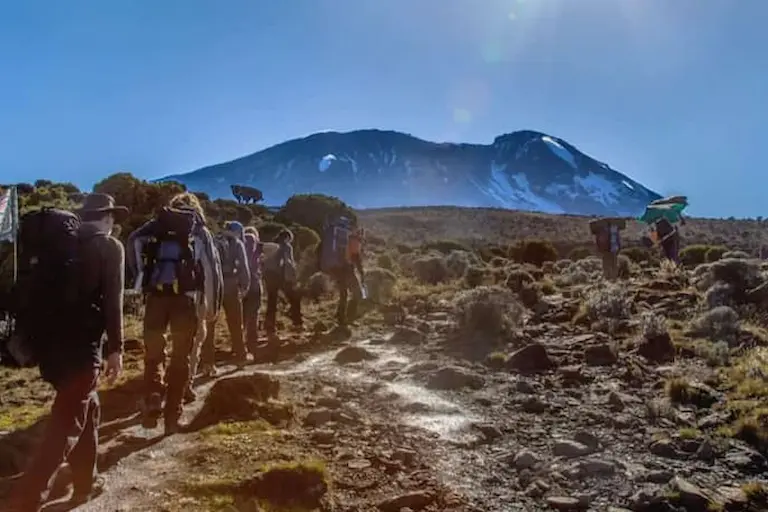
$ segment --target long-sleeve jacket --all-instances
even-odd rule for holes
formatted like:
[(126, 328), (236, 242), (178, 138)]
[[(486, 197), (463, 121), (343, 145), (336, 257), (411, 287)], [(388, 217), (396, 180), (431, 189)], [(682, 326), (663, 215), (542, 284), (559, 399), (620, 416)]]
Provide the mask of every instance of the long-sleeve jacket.
[[(249, 257), (247, 253), (245, 243), (237, 237), (226, 232), (223, 236), (223, 243), (230, 243), (230, 250), (234, 251), (232, 263), (233, 267), (230, 274), (224, 273), (223, 277), (224, 293), (232, 293), (238, 290), (242, 297), (248, 292), (251, 284), (251, 274), (249, 262)], [(222, 267), (227, 265), (222, 261)]]
[(124, 325), (123, 320), (123, 298), (125, 267), (125, 252), (123, 246), (118, 240), (99, 230), (95, 224), (85, 223), (80, 227), (80, 237), (87, 241), (84, 245), (84, 263), (83, 268), (87, 269), (84, 275), (83, 289), (86, 295), (100, 297), (100, 304), (105, 323), (106, 343), (106, 353), (122, 352), (123, 346)]
[[(200, 224), (193, 234), (193, 254), (196, 261), (200, 263), (203, 273), (203, 293), (202, 297), (205, 301), (209, 318), (218, 315), (222, 300), (223, 281), (220, 262), (211, 233), (204, 225)], [(127, 242), (126, 260), (131, 275), (137, 276), (144, 271), (142, 255), (145, 246), (150, 240), (155, 221), (154, 219), (147, 222), (129, 235)]]

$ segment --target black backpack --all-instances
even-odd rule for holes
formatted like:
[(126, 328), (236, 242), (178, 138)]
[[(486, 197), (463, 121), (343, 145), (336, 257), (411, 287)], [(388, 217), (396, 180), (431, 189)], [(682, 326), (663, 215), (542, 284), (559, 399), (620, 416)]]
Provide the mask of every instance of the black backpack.
[(203, 273), (199, 263), (195, 261), (194, 237), (198, 224), (198, 217), (195, 211), (165, 207), (159, 213), (155, 220), (144, 255), (144, 267), (145, 271), (143, 285), (145, 291), (178, 294), (201, 290), (203, 286)]
[[(35, 366), (40, 355), (39, 351), (54, 333), (63, 339), (74, 334), (74, 330), (83, 319), (83, 313), (96, 304), (84, 295), (82, 288), (81, 248), (84, 241), (80, 235), (80, 218), (73, 213), (55, 208), (44, 208), (25, 214), (20, 220), (18, 238), (18, 278), (12, 289), (11, 309), (14, 330), (7, 345), (3, 348), (5, 364), (24, 366)], [(14, 361), (7, 361), (9, 354)]]

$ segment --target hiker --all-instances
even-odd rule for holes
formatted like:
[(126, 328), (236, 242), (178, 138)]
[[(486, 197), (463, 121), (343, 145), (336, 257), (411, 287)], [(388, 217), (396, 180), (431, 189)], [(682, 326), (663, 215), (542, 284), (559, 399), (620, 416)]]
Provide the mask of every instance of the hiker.
[[(97, 387), (102, 372), (103, 354), (106, 354), (105, 376), (112, 385), (121, 373), (123, 365), (123, 299), (125, 252), (121, 243), (111, 235), (114, 224), (127, 216), (127, 208), (115, 205), (114, 198), (105, 194), (90, 194), (76, 213), (53, 209), (33, 212), (22, 217), (19, 236), (20, 272), (17, 287), (17, 334), (33, 355), (44, 380), (53, 385), (56, 393), (41, 445), (11, 496), (11, 510), (21, 512), (38, 511), (44, 502), (60, 465), (66, 460), (71, 468), (73, 492), (69, 503), (75, 506), (82, 504), (103, 491), (104, 480), (97, 475), (98, 432), (100, 417), (100, 406)], [(102, 334), (106, 334), (106, 346), (102, 344)]]
[(603, 274), (605, 279), (612, 281), (616, 280), (619, 276), (618, 256), (621, 249), (621, 238), (620, 231), (626, 228), (626, 224), (623, 219), (607, 218), (590, 221), (590, 229), (594, 236), (597, 248), (602, 260)]
[[(248, 353), (244, 343), (243, 332), (243, 299), (246, 295), (250, 286), (250, 276), (249, 263), (245, 248), (244, 227), (240, 222), (232, 221), (226, 223), (223, 231), (217, 236), (215, 240), (221, 262), (223, 281), (223, 308), (231, 340), (232, 352), (233, 359), (239, 364), (244, 364), (247, 360)], [(203, 347), (206, 364), (211, 362), (211, 356), (215, 355), (214, 332), (215, 322), (209, 325), (207, 337)]]
[[(146, 297), (144, 324), (145, 366), (144, 414), (142, 425), (146, 428), (155, 428), (160, 416), (164, 416), (165, 435), (170, 435), (178, 431), (184, 395), (191, 377), (191, 355), (199, 323), (200, 301), (205, 301), (205, 312), (214, 316), (219, 290), (220, 276), (213, 253), (213, 240), (210, 232), (205, 226), (204, 213), (196, 197), (189, 193), (182, 193), (171, 199), (168, 206), (160, 210), (157, 216), (129, 235), (129, 264), (136, 275), (141, 277), (141, 284)], [(165, 333), (170, 325), (172, 350), (169, 364), (164, 375), (166, 341)]]
[(245, 227), (245, 239), (246, 253), (248, 257), (251, 281), (248, 291), (243, 300), (243, 307), (244, 321), (246, 333), (246, 344), (252, 353), (259, 342), (258, 331), (258, 318), (262, 295), (262, 288), (261, 281), (262, 271), (263, 245), (260, 241), (260, 236), (258, 231), (254, 226)]
[(265, 321), (265, 329), (268, 339), (268, 347), (273, 350), (277, 348), (278, 340), (275, 333), (278, 295), (281, 291), (289, 302), (291, 319), (293, 324), (294, 330), (298, 332), (302, 329), (301, 298), (295, 286), (297, 275), (296, 265), (293, 252), (293, 234), (290, 230), (286, 229), (279, 233), (275, 240), (278, 247), (274, 252), (264, 259), (263, 268), (263, 275), (267, 298)]
[(657, 236), (661, 246), (665, 258), (677, 264), (680, 264), (679, 255), (680, 235), (677, 227), (666, 218), (661, 218), (655, 224)]
[[(362, 229), (354, 229), (350, 220), (346, 217), (340, 217), (335, 221), (327, 224), (317, 251), (319, 269), (333, 279), (339, 292), (339, 301), (337, 309), (337, 321), (339, 326), (345, 326), (356, 318), (359, 306), (363, 296), (365, 274), (362, 262)], [(352, 298), (348, 302), (348, 296), (351, 292)], [(354, 271), (359, 271), (359, 277)]]

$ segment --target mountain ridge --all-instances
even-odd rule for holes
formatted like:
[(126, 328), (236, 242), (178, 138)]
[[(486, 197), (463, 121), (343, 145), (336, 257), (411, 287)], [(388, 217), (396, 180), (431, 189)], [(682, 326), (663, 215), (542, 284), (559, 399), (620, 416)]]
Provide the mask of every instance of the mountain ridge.
[(186, 173), (167, 176), (154, 181), (179, 181), (192, 190), (208, 193), (212, 197), (230, 197), (230, 184), (250, 185), (263, 191), (266, 203), (276, 204), (297, 193), (323, 193), (336, 196), (356, 208), (371, 208), (436, 205), (490, 207), (583, 215), (638, 215), (649, 201), (661, 196), (604, 163), (585, 154), (563, 139), (533, 130), (520, 130), (499, 135), (489, 144), (450, 142), (434, 142), (394, 130), (365, 129), (346, 132), (325, 131), (286, 141), (248, 155)]

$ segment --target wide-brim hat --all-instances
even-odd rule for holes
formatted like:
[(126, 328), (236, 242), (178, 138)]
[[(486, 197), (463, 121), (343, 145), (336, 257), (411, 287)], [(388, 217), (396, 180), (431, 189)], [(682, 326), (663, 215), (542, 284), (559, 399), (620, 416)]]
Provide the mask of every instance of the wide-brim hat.
[(115, 217), (117, 221), (124, 219), (129, 214), (129, 209), (124, 206), (116, 205), (115, 200), (111, 195), (99, 193), (93, 193), (85, 196), (82, 206), (75, 212), (80, 215), (87, 213), (99, 212), (104, 213), (112, 213)]

